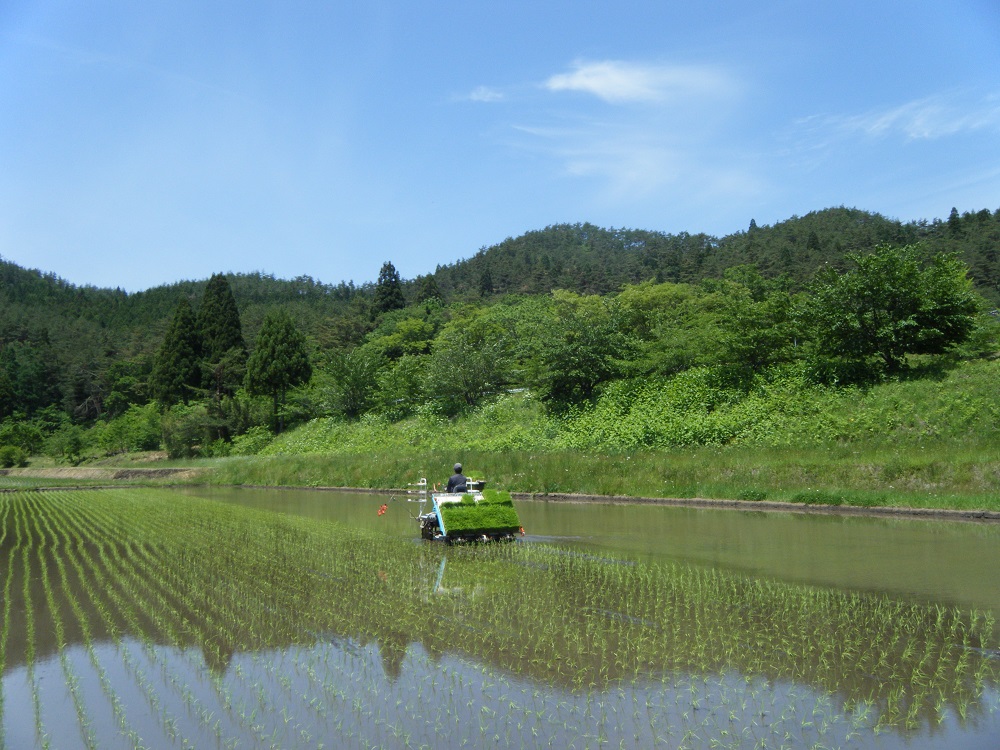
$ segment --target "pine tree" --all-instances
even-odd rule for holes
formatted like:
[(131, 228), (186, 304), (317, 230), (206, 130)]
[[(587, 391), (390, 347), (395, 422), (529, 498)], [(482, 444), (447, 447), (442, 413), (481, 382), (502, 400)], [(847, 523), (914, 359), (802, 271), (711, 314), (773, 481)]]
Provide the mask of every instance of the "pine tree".
[(214, 390), (217, 402), (224, 395), (232, 395), (244, 376), (247, 353), (238, 310), (228, 281), (222, 273), (212, 275), (206, 287), (198, 314), (198, 327), (201, 335), (204, 382), (205, 386)]
[(481, 296), (486, 297), (492, 295), (494, 291), (494, 287), (493, 278), (490, 270), (487, 266), (483, 271), (480, 277), (479, 284), (479, 289)]
[(273, 401), (273, 413), (278, 423), (277, 432), (283, 430), (283, 418), (280, 412), (288, 390), (309, 380), (312, 373), (304, 337), (288, 314), (281, 309), (267, 314), (256, 340), (254, 350), (248, 359), (245, 386), (252, 395), (270, 396)]
[(151, 376), (151, 390), (154, 397), (163, 405), (169, 406), (179, 402), (187, 402), (195, 393), (201, 383), (201, 342), (193, 309), (186, 298), (182, 298), (176, 307), (175, 312), (162, 344), (156, 355)]
[(392, 263), (387, 261), (382, 265), (374, 293), (373, 309), (377, 316), (394, 310), (403, 308), (406, 304), (402, 288), (402, 283), (399, 275)]
[(962, 221), (956, 207), (952, 207), (947, 222), (949, 233), (952, 238), (959, 238), (962, 234)]

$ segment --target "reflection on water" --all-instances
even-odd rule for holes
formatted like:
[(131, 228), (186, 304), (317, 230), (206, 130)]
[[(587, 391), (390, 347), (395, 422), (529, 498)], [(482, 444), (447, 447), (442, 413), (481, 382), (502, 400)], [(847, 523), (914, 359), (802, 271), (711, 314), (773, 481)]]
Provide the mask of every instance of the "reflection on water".
[[(643, 746), (891, 746), (933, 737), (941, 746), (975, 746), (1000, 739), (1000, 657), (991, 613), (875, 593), (783, 582), (732, 569), (619, 557), (606, 551), (529, 544), (453, 549), (410, 541), (416, 528), (399, 512), (399, 531), (379, 523), (380, 496), (348, 497), (334, 515), (351, 526), (256, 510), (161, 491), (131, 490), (22, 494), (0, 497), (0, 567), (4, 597), (0, 747), (250, 746), (266, 747), (470, 745)], [(320, 503), (341, 502), (315, 493)]]
[[(876, 591), (936, 603), (988, 609), (1000, 616), (1000, 524), (733, 511), (638, 505), (577, 504), (561, 502), (521, 501), (516, 505), (530, 541), (566, 545), (651, 561), (680, 561), (753, 573), (782, 580), (854, 590)], [(407, 538), (416, 538), (415, 525), (410, 519), (416, 506), (399, 495), (382, 518), (375, 512), (387, 495), (287, 490), (198, 489), (191, 492), (218, 500), (321, 519), (333, 520)]]

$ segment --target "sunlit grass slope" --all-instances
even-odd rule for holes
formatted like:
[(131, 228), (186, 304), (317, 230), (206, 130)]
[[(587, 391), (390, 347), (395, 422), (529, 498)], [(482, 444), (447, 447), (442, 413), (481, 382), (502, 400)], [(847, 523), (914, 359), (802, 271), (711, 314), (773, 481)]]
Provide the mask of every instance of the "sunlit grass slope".
[(776, 374), (743, 393), (715, 385), (712, 373), (695, 369), (667, 381), (621, 384), (611, 387), (594, 406), (554, 418), (527, 394), (510, 394), (456, 421), (426, 415), (395, 423), (373, 417), (351, 423), (319, 418), (274, 440), (258, 457), (232, 458), (217, 464), (214, 482), (382, 487), (400, 486), (420, 476), (441, 480), (456, 459), (499, 486), (514, 491), (788, 500), (834, 504), (1000, 508), (1000, 403), (995, 386), (1000, 380), (1000, 362), (976, 360), (930, 377), (886, 383), (868, 389), (819, 387), (795, 371)]

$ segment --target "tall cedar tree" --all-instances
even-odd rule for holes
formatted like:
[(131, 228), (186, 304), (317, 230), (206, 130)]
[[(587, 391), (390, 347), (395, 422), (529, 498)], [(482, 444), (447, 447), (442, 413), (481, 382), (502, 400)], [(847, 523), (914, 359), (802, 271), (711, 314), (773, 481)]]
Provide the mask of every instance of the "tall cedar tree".
[(245, 386), (252, 395), (270, 396), (273, 401), (273, 413), (277, 423), (277, 432), (283, 431), (283, 418), (280, 412), (288, 390), (309, 381), (312, 373), (304, 336), (297, 328), (288, 313), (280, 309), (267, 313), (255, 343), (254, 349), (247, 362)]
[(231, 395), (244, 377), (247, 353), (238, 310), (228, 281), (222, 273), (212, 275), (207, 285), (198, 314), (198, 325), (202, 340), (202, 353), (205, 387), (212, 389), (217, 400), (224, 395)]
[(186, 298), (182, 298), (176, 307), (174, 315), (163, 342), (155, 357), (151, 378), (151, 388), (153, 396), (164, 406), (169, 406), (179, 402), (187, 402), (195, 393), (201, 384), (201, 371), (200, 367), (201, 343), (194, 311)]
[(440, 289), (433, 275), (430, 274), (418, 277), (417, 282), (417, 288), (415, 301), (418, 303), (423, 303), (434, 299), (441, 300), (443, 299)]
[(373, 309), (377, 316), (394, 310), (403, 308), (406, 304), (399, 274), (391, 262), (387, 261), (382, 265), (374, 293)]

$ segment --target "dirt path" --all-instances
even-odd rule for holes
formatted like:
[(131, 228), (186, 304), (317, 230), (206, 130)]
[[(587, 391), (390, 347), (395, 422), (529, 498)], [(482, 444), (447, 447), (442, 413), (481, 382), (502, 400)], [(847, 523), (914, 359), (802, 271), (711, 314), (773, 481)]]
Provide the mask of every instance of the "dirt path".
[(50, 467), (46, 468), (0, 469), (0, 476), (72, 480), (104, 480), (108, 481), (134, 479), (159, 479), (163, 478), (182, 479), (189, 479), (197, 475), (197, 470), (186, 468), (126, 468), (104, 467)]

